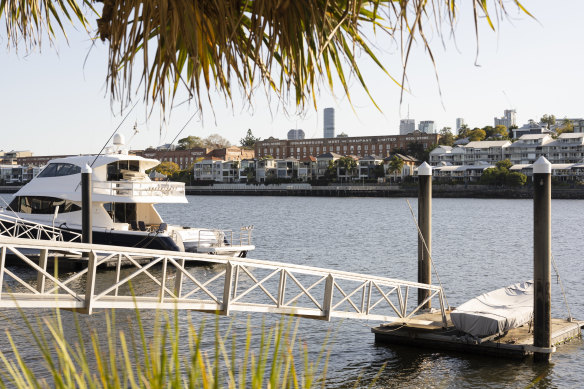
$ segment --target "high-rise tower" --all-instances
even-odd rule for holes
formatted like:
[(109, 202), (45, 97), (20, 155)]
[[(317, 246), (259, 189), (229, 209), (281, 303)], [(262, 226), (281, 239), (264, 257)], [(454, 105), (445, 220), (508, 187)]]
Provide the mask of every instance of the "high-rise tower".
[(323, 134), (324, 138), (334, 138), (335, 136), (335, 125), (334, 108), (325, 108), (324, 111), (323, 130)]

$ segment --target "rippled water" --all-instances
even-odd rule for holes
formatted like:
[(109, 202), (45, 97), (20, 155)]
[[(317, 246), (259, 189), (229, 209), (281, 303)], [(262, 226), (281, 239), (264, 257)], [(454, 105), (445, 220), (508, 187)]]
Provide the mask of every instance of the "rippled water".
[[(256, 249), (250, 256), (259, 259), (274, 260), (416, 281), (417, 271), (417, 233), (406, 199), (359, 198), (189, 196), (189, 205), (161, 205), (156, 207), (167, 222), (187, 225), (237, 229), (241, 226), (253, 224)], [(375, 344), (370, 328), (380, 323), (345, 320), (334, 320), (330, 323), (301, 319), (301, 339), (312, 353), (317, 353), (328, 330), (333, 329), (334, 336), (328, 376), (330, 386), (352, 387), (358, 376), (363, 384), (369, 382), (383, 365), (387, 364), (378, 382), (379, 387), (525, 387), (535, 380), (537, 387), (579, 387), (584, 378), (580, 363), (584, 355), (580, 340), (558, 349), (550, 366), (540, 366), (528, 361), (520, 362)], [(433, 257), (450, 304), (456, 306), (476, 295), (533, 277), (532, 200), (433, 199)], [(581, 281), (584, 268), (582, 257), (584, 246), (584, 200), (554, 200), (552, 204), (552, 250), (567, 289), (567, 297), (574, 316), (584, 320), (584, 305), (580, 297), (584, 291)], [(555, 317), (567, 317), (558, 286), (553, 284), (553, 311)], [(259, 325), (262, 319), (271, 324), (279, 319), (275, 315), (253, 317), (253, 325)], [(235, 314), (235, 328), (243, 330), (247, 314)], [(98, 314), (84, 320), (99, 328), (105, 316)], [(209, 314), (191, 313), (191, 318), (213, 320)], [(19, 319), (11, 312), (3, 311), (7, 321), (15, 322)], [(231, 319), (221, 317), (220, 324), (224, 329)], [(145, 320), (150, 320), (156, 313), (144, 311)], [(410, 199), (412, 209), (417, 210), (416, 199)], [(211, 338), (206, 345), (213, 346)], [(24, 337), (19, 340), (26, 345)]]

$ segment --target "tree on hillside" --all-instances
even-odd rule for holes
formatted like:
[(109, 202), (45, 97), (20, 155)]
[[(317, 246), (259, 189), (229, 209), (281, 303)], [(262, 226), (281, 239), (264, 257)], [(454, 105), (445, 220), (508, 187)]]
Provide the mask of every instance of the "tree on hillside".
[(223, 137), (218, 134), (212, 134), (207, 137), (203, 139), (204, 148), (205, 147), (212, 149), (220, 149), (231, 146), (230, 142), (225, 138)]
[(164, 161), (155, 167), (155, 171), (156, 171), (167, 176), (171, 176), (180, 171), (179, 165), (174, 162), (168, 161)]
[(486, 138), (486, 134), (485, 131), (479, 128), (476, 128), (474, 129), (468, 133), (468, 137), (470, 141), (481, 141), (485, 139)]
[(500, 161), (499, 160), (496, 164), (496, 167), (499, 169), (504, 169), (509, 170), (513, 165), (510, 159), (505, 159)]
[[(73, 25), (86, 30), (108, 44), (107, 82), (111, 97), (125, 103), (132, 98), (139, 85), (147, 102), (159, 101), (163, 110), (178, 93), (191, 96), (195, 105), (203, 112), (202, 103), (207, 100), (213, 105), (215, 99), (210, 92), (218, 90), (221, 102), (241, 95), (251, 105), (256, 98), (254, 92), (261, 90), (302, 107), (324, 83), (332, 89), (335, 81), (348, 97), (351, 83), (356, 80), (369, 95), (366, 79), (358, 63), (370, 59), (399, 86), (404, 83), (406, 72), (399, 67), (401, 78), (391, 74), (376, 57), (371, 37), (363, 33), (381, 32), (385, 38), (400, 43), (406, 69), (411, 47), (419, 43), (433, 62), (432, 40), (426, 39), (426, 31), (450, 33), (460, 18), (456, 1), (444, 0), (416, 1), (355, 0), (339, 1), (306, 0), (302, 1), (151, 1), (71, 0), (65, 1), (24, 0), (0, 2), (0, 20), (4, 20), (8, 47), (40, 48), (43, 38), (53, 40)], [(473, 2), (472, 19), (478, 31), (483, 24), (494, 30), (497, 20), (507, 16), (509, 4), (514, 4), (520, 12), (526, 12), (518, 0), (509, 2)], [(100, 16), (95, 6), (97, 2), (104, 2)], [(99, 16), (95, 28), (88, 20)], [(234, 93), (238, 87), (242, 94)]]
[(240, 140), (240, 145), (245, 148), (252, 148), (254, 147), (256, 142), (261, 140), (262, 139), (258, 137), (254, 137), (251, 129), (248, 129), (245, 137)]
[(549, 115), (545, 114), (541, 117), (540, 122), (540, 123), (545, 124), (550, 128), (554, 125), (556, 124), (556, 119), (555, 115)]
[(445, 127), (438, 133), (440, 134), (440, 138), (438, 144), (441, 145), (452, 146), (454, 142), (454, 136), (451, 131), (451, 127)]
[[(349, 156), (345, 156), (338, 159), (334, 162), (337, 168), (338, 168), (339, 176), (340, 174), (347, 175), (352, 175), (352, 174), (355, 170), (357, 166), (357, 163), (354, 158), (353, 158)], [(340, 173), (344, 171), (344, 174)]]
[(509, 137), (509, 133), (506, 126), (502, 125), (497, 125), (494, 130), (492, 136), (500, 135), (502, 139), (508, 139)]
[(194, 136), (188, 136), (186, 137), (178, 140), (178, 145), (177, 150), (185, 150), (192, 149), (198, 147), (203, 147), (203, 142), (200, 137)]
[(561, 120), (561, 125), (556, 130), (556, 134), (559, 135), (563, 133), (573, 133), (574, 131), (574, 127), (572, 121), (569, 119), (565, 118)]
[(467, 124), (463, 124), (458, 130), (458, 133), (456, 138), (457, 140), (462, 139), (469, 137), (469, 135), (471, 131)]

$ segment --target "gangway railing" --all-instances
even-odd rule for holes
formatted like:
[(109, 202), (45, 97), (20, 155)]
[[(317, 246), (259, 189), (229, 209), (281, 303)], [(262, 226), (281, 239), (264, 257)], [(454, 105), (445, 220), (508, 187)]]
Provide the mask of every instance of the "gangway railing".
[(0, 235), (3, 236), (15, 238), (36, 239), (55, 241), (81, 241), (81, 234), (76, 232), (72, 231), (27, 220), (4, 213), (0, 213)]
[[(425, 303), (433, 299), (438, 300), (442, 316), (442, 326), (446, 326), (446, 316), (443, 292), (439, 286), (279, 262), (211, 255), (65, 242), (54, 242), (0, 237), (0, 308), (67, 308), (90, 314), (97, 309), (113, 308), (164, 309), (186, 309), (228, 315), (233, 311), (263, 312), (298, 316), (327, 321), (334, 317), (423, 324), (431, 324), (414, 318)], [(87, 255), (87, 261), (83, 269), (61, 276), (54, 275), (46, 267), (52, 254), (65, 251), (74, 251)], [(416, 291), (420, 289), (429, 291), (427, 299), (418, 304)], [(28, 269), (24, 272), (6, 264), (7, 259)], [(38, 259), (26, 253), (32, 250), (39, 252)], [(113, 270), (102, 270), (105, 264), (113, 266)], [(214, 266), (191, 266), (204, 263)]]

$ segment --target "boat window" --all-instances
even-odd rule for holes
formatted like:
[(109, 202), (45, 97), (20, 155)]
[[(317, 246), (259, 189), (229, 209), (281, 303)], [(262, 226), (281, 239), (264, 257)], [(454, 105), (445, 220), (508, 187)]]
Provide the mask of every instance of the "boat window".
[(121, 161), (118, 161), (107, 164), (107, 181), (119, 181), (123, 179), (123, 175), (121, 171), (124, 170), (134, 171), (139, 172), (139, 161), (135, 160), (125, 160)]
[(51, 177), (64, 176), (76, 174), (81, 172), (81, 168), (75, 165), (67, 163), (50, 163), (37, 177)]
[(59, 213), (67, 213), (81, 210), (80, 206), (70, 201), (52, 197), (34, 196), (17, 196), (13, 200), (8, 207), (15, 212), (34, 214), (54, 214), (56, 207), (59, 206)]
[(114, 223), (128, 223), (131, 221), (136, 221), (136, 204), (130, 203), (104, 203), (103, 205), (106, 211), (112, 219)]

